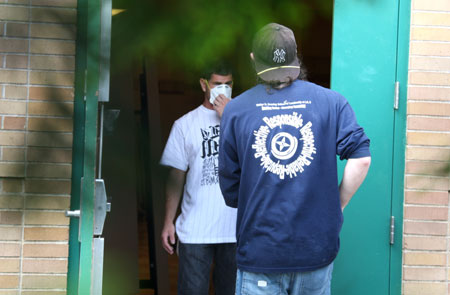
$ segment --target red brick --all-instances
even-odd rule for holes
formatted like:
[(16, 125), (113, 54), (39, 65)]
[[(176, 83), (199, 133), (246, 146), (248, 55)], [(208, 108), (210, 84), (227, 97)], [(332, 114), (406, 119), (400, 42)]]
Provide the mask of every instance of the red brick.
[(411, 30), (411, 40), (430, 41), (450, 41), (450, 29), (449, 29), (445, 27), (412, 27)]
[(20, 255), (20, 246), (22, 246), (18, 243), (0, 243), (0, 256), (3, 257), (19, 257)]
[(431, 1), (427, 0), (416, 0), (412, 1), (412, 9), (415, 10), (426, 10), (445, 11), (450, 11), (450, 3), (446, 0), (435, 0)]
[(444, 26), (450, 26), (450, 20), (449, 15), (448, 13), (444, 13), (422, 12), (414, 12), (412, 15), (411, 23), (415, 25), (423, 25)]
[(436, 102), (409, 102), (407, 106), (409, 116), (410, 115), (420, 115), (441, 116), (449, 116), (450, 112), (450, 104), (446, 103)]
[(11, 53), (27, 53), (28, 49), (28, 42), (27, 40), (15, 39), (0, 37), (0, 52)]
[(44, 22), (64, 24), (76, 24), (76, 9), (56, 8), (32, 8), (31, 19), (34, 22)]
[(21, 179), (3, 179), (3, 191), (9, 193), (18, 193), (23, 191), (23, 180)]
[(24, 130), (26, 126), (26, 118), (24, 117), (5, 117), (4, 120), (4, 129), (13, 130)]
[(428, 236), (420, 237), (416, 237), (406, 236), (403, 240), (403, 244), (405, 249), (412, 250), (417, 250), (440, 251), (446, 251), (447, 249), (447, 242), (445, 237), (432, 237)]
[(74, 86), (74, 74), (72, 73), (63, 72), (39, 71), (32, 71), (30, 74), (30, 83), (33, 84), (47, 85), (62, 86)]
[(423, 295), (427, 294), (434, 295), (447, 295), (447, 285), (446, 283), (438, 282), (418, 283), (414, 282), (407, 282), (403, 284), (403, 290), (402, 294), (405, 295)]
[(0, 275), (0, 286), (2, 286), (2, 288), (17, 288), (19, 285), (19, 276), (17, 275)]
[(3, 6), (0, 10), (0, 19), (3, 20), (26, 21), (30, 20), (29, 19), (29, 8), (25, 7), (7, 6)]
[(26, 37), (28, 36), (28, 32), (29, 24), (19, 23), (8, 22), (7, 24), (6, 35), (10, 37)]
[(65, 164), (42, 164), (28, 164), (27, 169), (27, 177), (40, 178), (62, 178), (71, 179), (71, 165)]
[(23, 273), (58, 273), (63, 274), (67, 273), (67, 260), (60, 260), (38, 259), (34, 259), (32, 260), (28, 259), (24, 259), (22, 269)]
[(408, 121), (407, 128), (410, 130), (419, 130), (440, 131), (450, 131), (450, 119), (444, 118), (421, 117), (410, 116), (408, 117)]
[(407, 154), (406, 153), (406, 158), (409, 160), (425, 160), (436, 161), (449, 162), (450, 156), (450, 150), (449, 148), (441, 147), (416, 147), (408, 146), (406, 150)]
[(436, 176), (440, 176), (444, 177), (449, 176), (450, 163), (445, 162), (441, 162), (411, 161), (406, 161), (406, 173), (409, 174), (423, 175)]
[(408, 221), (404, 221), (404, 234), (415, 234), (419, 235), (440, 236), (446, 236), (447, 234), (447, 223), (437, 222), (424, 222)]
[(59, 7), (76, 8), (77, 6), (77, 1), (75, 0), (63, 0), (65, 1), (57, 0), (31, 0), (31, 4), (34, 6), (46, 6)]
[(46, 87), (30, 87), (29, 93), (30, 97), (30, 99), (35, 100), (59, 101), (73, 101), (74, 99), (74, 89), (72, 88), (68, 88)]
[(26, 69), (28, 66), (28, 56), (22, 55), (7, 55), (6, 58), (6, 68), (15, 69)]
[(59, 39), (76, 40), (76, 27), (73, 25), (48, 24), (43, 24), (39, 23), (40, 24), (31, 24), (30, 37), (35, 38), (55, 39)]
[(28, 112), (32, 115), (36, 115), (57, 116), (72, 117), (73, 113), (73, 103), (66, 103), (44, 102), (30, 102)]
[[(24, 200), (23, 196), (17, 195), (4, 195), (6, 196), (0, 195), (0, 208), (5, 209), (22, 209), (23, 207), (23, 200)], [(1, 240), (1, 236), (0, 234), (0, 238)]]
[(417, 176), (406, 176), (406, 188), (412, 189), (435, 190), (442, 190), (447, 191), (448, 189), (448, 179), (444, 177), (437, 177)]
[(35, 131), (53, 131), (58, 132), (56, 131), (67, 132), (72, 132), (73, 126), (73, 120), (71, 119), (49, 118), (29, 118), (28, 129), (28, 130)]
[(0, 162), (0, 177), (24, 177), (25, 175), (25, 164), (23, 163), (4, 163)]
[(0, 211), (0, 224), (5, 225), (9, 225), (22, 224), (22, 212), (20, 211)]
[(426, 281), (445, 280), (446, 275), (445, 277), (446, 272), (444, 268), (423, 268), (405, 267), (404, 269), (403, 276), (404, 280)]
[(447, 258), (445, 253), (434, 253), (414, 252), (408, 252), (404, 254), (404, 264), (406, 265), (425, 266), (446, 266), (446, 262)]
[(404, 210), (405, 212), (404, 218), (406, 219), (417, 220), (426, 220), (447, 221), (448, 219), (448, 207), (414, 207), (406, 206)]
[(447, 205), (449, 202), (448, 192), (431, 192), (411, 191), (406, 191), (405, 194), (405, 203), (408, 204), (417, 204), (440, 205)]
[(0, 272), (7, 273), (16, 273), (20, 271), (20, 260), (18, 259), (0, 259)]
[(68, 258), (68, 245), (62, 244), (24, 244), (23, 257), (29, 257), (52, 258)]
[(437, 56), (448, 57), (449, 55), (450, 44), (448, 43), (434, 42), (427, 42), (419, 41), (419, 42), (412, 40), (410, 43), (410, 54), (411, 56), (415, 55), (432, 56)]
[(4, 161), (24, 162), (25, 160), (25, 149), (23, 148), (7, 147), (3, 147), (3, 150), (1, 159)]
[(450, 74), (446, 73), (436, 72), (411, 72), (409, 78), (409, 84), (422, 85), (447, 86), (450, 86)]
[[(22, 231), (20, 226), (14, 226), (6, 227), (2, 226), (4, 227), (0, 227), (0, 240), (5, 241), (17, 241), (22, 239)], [(0, 268), (2, 263), (0, 259)], [(0, 271), (1, 273), (1, 269)]]
[[(47, 54), (68, 55), (75, 55), (75, 42), (71, 41), (47, 40), (39, 39), (33, 40), (33, 38), (30, 42), (30, 49), (31, 53), (38, 54)], [(1, 43), (0, 45), (0, 53), (1, 51)]]
[(70, 194), (70, 180), (38, 180), (27, 179), (25, 182), (25, 192), (30, 193), (36, 193), (57, 194)]
[(3, 98), (12, 99), (26, 99), (27, 97), (27, 87), (25, 86), (5, 86), (5, 97)]
[(69, 225), (70, 220), (69, 218), (65, 216), (64, 212), (56, 212), (36, 211), (27, 211), (25, 214), (25, 224), (28, 225)]
[(69, 235), (69, 228), (63, 228), (57, 227), (59, 228), (41, 227), (28, 227), (24, 229), (24, 239), (27, 241), (68, 241)]
[(417, 56), (412, 56), (410, 59), (410, 70), (414, 70), (437, 71), (445, 71), (450, 68), (450, 59), (445, 57), (437, 57)]
[(44, 148), (28, 148), (27, 159), (29, 161), (39, 162), (56, 163), (71, 163), (72, 159), (72, 149), (66, 149)]
[(45, 209), (52, 210), (50, 209), (61, 210), (68, 210), (70, 206), (70, 197), (68, 196), (44, 196), (35, 195), (31, 196), (26, 196), (26, 203), (25, 205), (27, 209)]
[(71, 148), (73, 141), (73, 136), (71, 133), (53, 132), (28, 132), (28, 138), (27, 145), (30, 147), (50, 147)]
[(40, 275), (24, 275), (22, 279), (22, 288), (33, 289), (63, 289), (67, 287), (67, 276), (60, 276), (50, 275), (46, 276)]

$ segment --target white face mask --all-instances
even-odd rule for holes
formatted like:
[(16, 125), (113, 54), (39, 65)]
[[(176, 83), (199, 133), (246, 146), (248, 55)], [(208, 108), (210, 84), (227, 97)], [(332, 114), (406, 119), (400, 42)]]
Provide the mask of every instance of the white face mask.
[(210, 90), (210, 103), (213, 104), (215, 99), (221, 94), (222, 94), (226, 97), (231, 99), (232, 92), (232, 88), (229, 85), (225, 84), (221, 84), (211, 89)]

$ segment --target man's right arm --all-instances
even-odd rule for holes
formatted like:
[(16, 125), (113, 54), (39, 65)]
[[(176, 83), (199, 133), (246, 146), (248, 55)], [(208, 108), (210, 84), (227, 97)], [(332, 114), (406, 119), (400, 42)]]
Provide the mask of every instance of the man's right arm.
[(161, 235), (162, 243), (164, 249), (170, 254), (174, 254), (175, 236), (175, 227), (174, 223), (175, 217), (180, 200), (182, 194), (186, 176), (186, 172), (175, 168), (171, 168), (169, 172), (168, 178), (166, 186), (166, 207), (164, 225)]
[(370, 165), (371, 161), (371, 157), (364, 157), (360, 158), (354, 158), (348, 159), (345, 167), (343, 177), (339, 187), (341, 207), (342, 212), (343, 211), (364, 180), (368, 172)]

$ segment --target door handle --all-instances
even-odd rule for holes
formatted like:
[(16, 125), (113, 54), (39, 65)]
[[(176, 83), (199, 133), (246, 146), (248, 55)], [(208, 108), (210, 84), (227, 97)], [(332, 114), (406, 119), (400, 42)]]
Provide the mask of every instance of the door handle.
[(68, 217), (72, 217), (79, 218), (80, 216), (80, 210), (66, 210), (65, 212), (65, 216)]

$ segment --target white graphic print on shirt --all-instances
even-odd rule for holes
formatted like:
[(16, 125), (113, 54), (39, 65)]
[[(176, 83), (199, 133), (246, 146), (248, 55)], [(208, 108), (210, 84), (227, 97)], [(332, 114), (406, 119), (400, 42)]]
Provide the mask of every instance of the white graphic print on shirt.
[(218, 169), (218, 158), (219, 142), (220, 128), (219, 124), (214, 126), (209, 126), (206, 130), (201, 128), (202, 140), (202, 152), (201, 157), (203, 160), (202, 175), (201, 182), (201, 186), (217, 184), (219, 182)]
[(218, 181), (218, 157), (220, 130), (220, 119), (215, 111), (200, 105), (199, 107), (176, 120), (172, 128), (161, 159), (161, 164), (181, 170), (186, 172), (186, 178), (181, 205), (181, 212), (176, 221), (176, 232), (180, 242), (198, 244), (207, 243), (236, 243), (236, 209), (227, 207), (221, 193)]
[[(305, 166), (309, 166), (314, 158), (312, 154), (316, 154), (316, 149), (314, 145), (314, 135), (311, 129), (312, 122), (303, 123), (302, 115), (295, 112), (291, 114), (276, 115), (271, 117), (264, 117), (263, 120), (265, 124), (261, 125), (259, 129), (254, 131), (255, 140), (252, 147), (255, 151), (254, 157), (261, 160), (260, 165), (264, 168), (266, 173), (270, 172), (277, 175), (283, 180), (287, 174), (290, 178), (296, 177), (305, 170)], [(306, 106), (302, 105), (299, 109)]]

